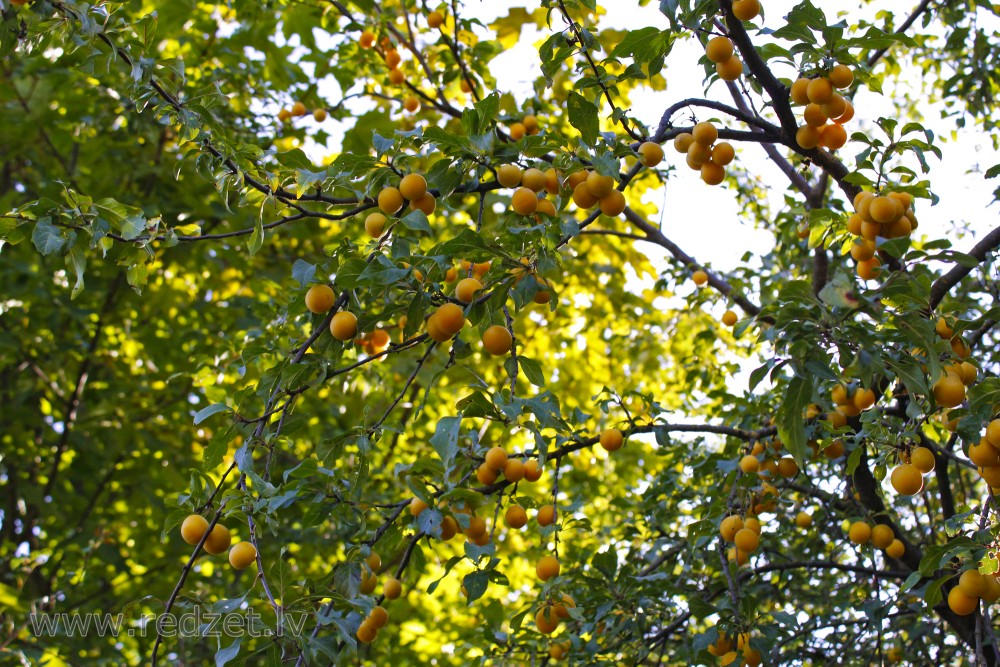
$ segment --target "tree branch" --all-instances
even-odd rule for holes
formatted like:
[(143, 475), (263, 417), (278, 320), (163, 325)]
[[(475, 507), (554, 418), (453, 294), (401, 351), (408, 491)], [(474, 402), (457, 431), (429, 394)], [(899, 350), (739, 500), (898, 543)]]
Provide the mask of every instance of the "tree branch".
[[(663, 112), (658, 127), (651, 140), (660, 143), (682, 132), (690, 130), (687, 128), (673, 128), (671, 121), (672, 116), (680, 110), (689, 107), (703, 107), (724, 113), (758, 130), (762, 137), (753, 137), (746, 140), (755, 142), (776, 141), (781, 140), (781, 129), (756, 115), (732, 106), (717, 101), (698, 98), (687, 98), (671, 105)], [(742, 133), (737, 137), (733, 137), (730, 130), (730, 138), (739, 138), (753, 133)], [(720, 128), (720, 137), (724, 138), (723, 133), (727, 128)]]
[(760, 314), (760, 308), (743, 296), (738, 294), (734, 294), (732, 286), (712, 272), (705, 269), (693, 258), (685, 253), (658, 229), (646, 221), (631, 208), (626, 208), (624, 213), (627, 220), (644, 232), (648, 241), (659, 245), (665, 249), (678, 261), (687, 267), (698, 268), (706, 272), (709, 284), (721, 293), (732, 299), (749, 315), (756, 316)]
[(726, 26), (730, 37), (739, 51), (746, 67), (767, 93), (780, 122), (785, 138), (793, 141), (798, 125), (790, 105), (789, 89), (774, 76), (769, 67), (756, 50), (742, 22), (733, 15), (731, 0), (721, 0), (720, 4), (724, 13)]
[[(929, 8), (931, 0), (922, 0), (918, 6), (914, 10), (895, 32), (898, 34), (903, 33), (912, 26), (919, 17)], [(866, 62), (867, 67), (870, 69), (889, 51), (890, 47), (884, 47), (877, 50), (870, 56)]]
[[(792, 163), (779, 152), (773, 143), (767, 142), (762, 142), (762, 146), (768, 156), (789, 180), (793, 186), (802, 194), (808, 197), (812, 189), (807, 179), (798, 172)], [(733, 82), (727, 82), (727, 87), (737, 106), (741, 112), (748, 116), (755, 116), (747, 104), (738, 86)]]
[[(933, 311), (943, 299), (961, 280), (972, 272), (978, 266), (968, 267), (956, 263), (948, 272), (938, 278), (932, 285), (930, 291), (929, 310)], [(990, 232), (970, 250), (967, 254), (973, 257), (979, 262), (983, 262), (989, 252), (1000, 246), (1000, 226)]]
[(789, 563), (769, 564), (754, 569), (741, 576), (747, 577), (771, 572), (801, 569), (810, 569), (837, 570), (889, 579), (904, 579), (911, 573), (901, 570), (880, 570), (847, 564), (839, 563), (835, 561), (798, 561)]

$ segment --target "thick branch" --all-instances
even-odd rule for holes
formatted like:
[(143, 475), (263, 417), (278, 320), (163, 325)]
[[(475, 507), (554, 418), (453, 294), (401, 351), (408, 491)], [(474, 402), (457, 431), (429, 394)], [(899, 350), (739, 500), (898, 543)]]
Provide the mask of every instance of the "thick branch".
[[(971, 267), (956, 264), (953, 268), (936, 280), (931, 287), (930, 293), (929, 310), (935, 309), (943, 299), (960, 281), (974, 270), (975, 266)], [(970, 250), (967, 254), (973, 257), (979, 262), (983, 262), (989, 252), (1000, 246), (1000, 226), (989, 233)]]
[(721, 3), (730, 37), (739, 51), (746, 67), (767, 93), (772, 101), (772, 105), (780, 121), (782, 129), (787, 138), (794, 138), (797, 128), (797, 123), (790, 105), (789, 89), (774, 76), (769, 67), (756, 50), (741, 20), (735, 18), (732, 12), (732, 4), (730, 0), (722, 0)]
[[(893, 529), (895, 537), (903, 542), (905, 551), (899, 561), (912, 571), (919, 571), (923, 552), (915, 545), (909, 542), (899, 528), (889, 517), (878, 488), (878, 484), (871, 472), (867, 457), (864, 452), (854, 472), (853, 478), (860, 500), (877, 520)], [(971, 647), (975, 647), (975, 621), (969, 617), (958, 616), (949, 609), (946, 604), (941, 604), (934, 608), (941, 618)]]

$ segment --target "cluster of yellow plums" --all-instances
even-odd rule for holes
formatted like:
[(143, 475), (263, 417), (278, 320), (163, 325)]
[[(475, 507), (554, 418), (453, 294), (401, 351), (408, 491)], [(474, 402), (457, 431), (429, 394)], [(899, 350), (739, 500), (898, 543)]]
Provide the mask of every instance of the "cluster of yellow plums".
[(943, 373), (935, 382), (932, 388), (936, 403), (940, 406), (947, 408), (952, 408), (961, 404), (966, 399), (966, 388), (974, 384), (978, 376), (978, 371), (975, 365), (965, 360), (970, 355), (970, 349), (962, 338), (955, 335), (953, 330), (945, 318), (941, 317), (936, 321), (935, 330), (941, 339), (949, 341), (956, 360), (944, 369)]
[[(576, 607), (575, 602), (572, 597), (564, 593), (558, 600), (547, 600), (542, 603), (535, 615), (536, 628), (543, 634), (552, 634), (558, 627), (561, 621), (570, 617), (569, 609)], [(565, 650), (559, 651), (554, 656), (550, 648), (550, 657), (558, 659), (565, 656), (569, 649), (565, 646)], [(556, 574), (558, 574), (558, 563), (556, 563)]]
[(755, 667), (762, 663), (762, 656), (760, 652), (749, 645), (750, 639), (749, 633), (741, 633), (736, 639), (735, 646), (732, 638), (725, 633), (720, 631), (716, 642), (708, 646), (707, 650), (712, 654), (720, 658), (719, 664), (725, 667), (734, 667), (738, 664), (748, 667)]
[(847, 229), (851, 234), (860, 237), (854, 241), (850, 251), (852, 256), (857, 262), (857, 274), (864, 280), (871, 280), (879, 275), (881, 262), (876, 253), (876, 239), (880, 237), (888, 239), (906, 237), (917, 227), (918, 223), (912, 208), (913, 198), (909, 193), (887, 191), (885, 188), (880, 196), (870, 192), (861, 192), (856, 195), (853, 202), (855, 211), (848, 219)]
[(380, 328), (373, 331), (364, 333), (353, 340), (356, 344), (363, 348), (368, 356), (372, 356), (383, 352), (389, 348), (391, 341), (391, 335), (387, 330)]
[(799, 472), (798, 466), (793, 458), (781, 454), (783, 444), (778, 440), (774, 440), (768, 448), (761, 442), (755, 442), (751, 450), (741, 458), (738, 465), (744, 474), (755, 474), (765, 481), (772, 481), (779, 476), (786, 479), (794, 478)]
[(202, 516), (198, 514), (191, 514), (182, 521), (180, 530), (182, 539), (189, 545), (196, 545), (204, 539), (203, 550), (210, 554), (217, 555), (229, 550), (229, 561), (232, 567), (238, 570), (244, 569), (255, 561), (257, 552), (252, 543), (248, 541), (239, 542), (230, 548), (231, 540), (230, 531), (224, 526), (218, 523), (213, 527), (211, 532), (205, 537), (209, 527), (209, 522)]
[(615, 217), (621, 214), (627, 206), (623, 192), (615, 188), (615, 179), (610, 176), (603, 175), (595, 171), (584, 170), (570, 174), (566, 181), (567, 187), (571, 189), (573, 202), (580, 209), (589, 210), (598, 204), (602, 213), (610, 217)]
[(790, 96), (793, 103), (804, 106), (803, 115), (804, 124), (800, 126), (796, 134), (796, 141), (803, 149), (811, 149), (820, 146), (833, 150), (837, 150), (846, 144), (848, 137), (843, 125), (853, 118), (855, 111), (851, 102), (836, 92), (836, 89), (846, 89), (852, 85), (854, 78), (852, 70), (847, 65), (839, 64), (832, 67), (827, 75), (811, 78), (799, 78), (791, 85)]
[[(380, 210), (386, 215), (394, 216), (401, 212), (407, 203), (412, 209), (421, 211), (426, 215), (431, 215), (436, 208), (436, 199), (428, 190), (426, 179), (422, 175), (410, 173), (402, 177), (397, 187), (393, 186), (384, 187), (377, 196), (377, 203)], [(366, 231), (372, 236), (376, 238), (382, 235), (372, 232), (378, 230), (378, 218), (371, 217), (382, 214), (374, 213), (366, 218), (365, 225)], [(382, 215), (381, 223), (383, 230), (387, 221)]]
[[(515, 457), (509, 457), (502, 447), (496, 446), (486, 452), (483, 462), (476, 471), (476, 480), (485, 485), (493, 485), (503, 475), (505, 480), (512, 484), (522, 481), (536, 482), (542, 477), (542, 470), (535, 459), (522, 460)], [(483, 546), (490, 540), (486, 522), (472, 510), (466, 507), (452, 508), (453, 513), (466, 515), (468, 519), (468, 527), (463, 530), (469, 542)], [(527, 525), (528, 519), (526, 510), (522, 506), (511, 504), (505, 512), (504, 521), (508, 527), (517, 530)], [(447, 514), (443, 517), (441, 525), (441, 540), (451, 540), (460, 530), (460, 526), (454, 515)], [(543, 505), (537, 509), (536, 519), (540, 527), (551, 525), (555, 520), (555, 507), (551, 505)], [(427, 502), (415, 497), (411, 500), (409, 508), (411, 515), (415, 518), (428, 508)], [(443, 504), (439, 507), (443, 510), (448, 508)]]
[[(496, 483), (501, 474), (508, 483), (517, 483), (521, 481), (536, 482), (541, 478), (542, 470), (535, 459), (522, 460), (508, 455), (504, 448), (497, 446), (488, 449), (476, 471), (476, 481), (488, 486)], [(440, 527), (442, 540), (450, 540), (460, 532), (464, 533), (468, 542), (481, 546), (488, 545), (490, 538), (487, 522), (468, 507), (457, 507), (443, 517)], [(545, 602), (536, 615), (536, 623), (540, 633), (549, 634), (555, 630), (561, 620), (569, 617), (568, 608), (576, 606), (571, 597), (563, 595), (560, 602)], [(545, 555), (536, 562), (536, 575), (543, 583), (559, 575), (561, 568), (559, 561), (554, 555)], [(519, 530), (528, 524), (527, 510), (517, 504), (507, 506), (503, 520), (509, 529)], [(601, 433), (601, 443), (611, 451), (620, 448), (625, 436), (617, 429), (608, 429)], [(556, 520), (555, 505), (547, 504), (537, 508), (536, 519), (539, 527), (551, 526)], [(416, 518), (428, 508), (428, 503), (414, 496), (409, 507), (411, 515)], [(457, 513), (468, 517), (468, 527), (462, 530), (456, 517)], [(438, 506), (443, 510), (448, 509), (444, 503)]]
[(895, 533), (890, 526), (883, 524), (877, 524), (873, 526), (864, 521), (857, 521), (850, 524), (848, 531), (848, 537), (851, 542), (859, 546), (870, 543), (875, 547), (882, 550), (891, 558), (901, 558), (905, 552), (905, 546), (902, 541), (895, 537)]
[[(366, 644), (373, 642), (377, 636), (380, 629), (388, 625), (389, 617), (387, 610), (382, 605), (376, 605), (361, 624), (356, 632), (356, 636), (359, 641)], [(369, 595), (373, 593), (377, 587), (378, 579), (378, 572), (382, 564), (380, 555), (373, 550), (366, 560), (362, 570), (359, 590), (362, 594)], [(401, 581), (391, 576), (384, 581), (382, 592), (383, 597), (387, 600), (397, 600), (402, 594), (403, 590)]]
[(726, 175), (725, 166), (731, 163), (735, 157), (735, 151), (732, 145), (727, 142), (717, 142), (719, 135), (717, 128), (710, 122), (705, 121), (697, 124), (693, 127), (691, 132), (685, 132), (677, 135), (674, 140), (674, 147), (679, 153), (686, 154), (687, 165), (692, 169), (700, 172), (702, 180), (709, 185), (717, 185), (723, 182)]
[[(307, 116), (308, 110), (304, 103), (296, 100), (291, 109), (281, 109), (278, 114), (278, 120), (282, 122), (286, 122), (295, 117)], [(317, 108), (313, 110), (312, 115), (317, 122), (322, 122), (326, 120), (328, 116), (326, 109), (322, 108)]]
[[(750, 554), (758, 549), (761, 532), (761, 522), (759, 515), (777, 510), (777, 503), (780, 493), (779, 489), (771, 483), (779, 478), (792, 479), (799, 473), (799, 467), (793, 458), (785, 455), (783, 442), (775, 437), (767, 444), (760, 441), (755, 441), (750, 450), (739, 459), (738, 466), (742, 473), (757, 476), (761, 481), (760, 490), (755, 492), (749, 500), (744, 514), (731, 514), (722, 519), (719, 526), (721, 536), (725, 542), (732, 544), (727, 553), (728, 559), (740, 565), (747, 564)], [(795, 519), (796, 524), (803, 529), (812, 524), (812, 516), (801, 511)]]
[[(406, 76), (400, 67), (402, 59), (397, 49), (393, 47), (391, 41), (385, 37), (382, 42), (382, 48), (380, 52), (388, 68), (388, 81), (394, 85), (402, 85), (406, 80)], [(359, 40), (359, 45), (366, 49), (374, 48), (377, 36), (370, 30), (363, 31)], [(406, 110), (413, 113), (420, 109), (419, 99), (411, 94), (404, 99), (403, 105)], [(439, 27), (443, 21), (443, 16), (438, 12), (433, 12), (428, 17), (429, 25), (431, 21), (431, 16), (435, 14), (441, 19), (436, 24), (430, 27)]]
[[(358, 320), (356, 315), (349, 311), (338, 311), (331, 320), (329, 326), (332, 337), (342, 342), (353, 340), (370, 355), (378, 354), (389, 348), (391, 341), (390, 333), (383, 329), (377, 329), (358, 338)], [(445, 303), (438, 307), (426, 320), (426, 327), (429, 337), (438, 342), (446, 342), (462, 330), (466, 322), (464, 310), (455, 303)], [(505, 355), (513, 348), (513, 336), (510, 330), (501, 325), (492, 325), (483, 332), (482, 338), (483, 348), (492, 355)], [(329, 285), (315, 285), (308, 290), (305, 297), (306, 308), (315, 314), (324, 314), (332, 308), (335, 302), (335, 294)], [(456, 289), (457, 298), (466, 303), (471, 303), (476, 292), (482, 289), (482, 283), (476, 278), (461, 279)], [(538, 295), (548, 296), (548, 291), (543, 289), (536, 294), (536, 302), (543, 303), (549, 299), (538, 299)]]
[(741, 565), (747, 564), (749, 555), (758, 549), (760, 543), (761, 527), (761, 521), (755, 516), (749, 516), (745, 519), (736, 513), (724, 518), (720, 524), (720, 533), (725, 542), (732, 544), (727, 555), (730, 561), (734, 561)]
[(979, 600), (990, 603), (1000, 600), (1000, 582), (994, 574), (983, 575), (976, 569), (965, 569), (959, 576), (958, 582), (949, 592), (947, 599), (948, 606), (957, 615), (964, 616), (972, 613), (979, 607)]
[(509, 128), (509, 134), (514, 141), (522, 139), (526, 135), (537, 135), (540, 130), (538, 119), (535, 115), (530, 114), (523, 117), (521, 121), (517, 121), (511, 124)]
[(979, 474), (993, 490), (1000, 488), (1000, 419), (994, 419), (988, 424), (984, 434), (978, 443), (969, 446), (968, 458), (978, 467)]
[(556, 213), (555, 204), (543, 194), (539, 197), (539, 193), (557, 194), (560, 190), (559, 180), (555, 170), (551, 168), (544, 170), (533, 167), (523, 170), (515, 164), (505, 164), (498, 167), (496, 171), (496, 180), (503, 188), (516, 188), (511, 196), (511, 209), (520, 216), (533, 216), (539, 213), (555, 217)]
[[(958, 582), (948, 593), (947, 604), (954, 613), (960, 615), (969, 615), (978, 608), (979, 599), (988, 602), (995, 602), (1000, 599), (1000, 580), (995, 576), (982, 574), (976, 569), (966, 569), (959, 576)], [(899, 559), (905, 554), (905, 545), (896, 537), (891, 527), (884, 524), (870, 525), (862, 520), (851, 524), (848, 530), (849, 541), (860, 546), (869, 543), (885, 552), (888, 557)], [(928, 450), (927, 454), (933, 462), (933, 456)], [(911, 455), (916, 454), (916, 449)]]
[(836, 406), (835, 410), (845, 417), (855, 417), (875, 405), (877, 398), (874, 390), (857, 386), (852, 390), (849, 386), (838, 382), (831, 391), (831, 398)]
[(894, 468), (890, 475), (890, 482), (895, 491), (900, 495), (911, 496), (920, 492), (923, 487), (923, 476), (933, 471), (935, 467), (935, 458), (933, 452), (928, 448), (920, 446), (914, 448), (907, 454), (902, 455), (903, 462)]

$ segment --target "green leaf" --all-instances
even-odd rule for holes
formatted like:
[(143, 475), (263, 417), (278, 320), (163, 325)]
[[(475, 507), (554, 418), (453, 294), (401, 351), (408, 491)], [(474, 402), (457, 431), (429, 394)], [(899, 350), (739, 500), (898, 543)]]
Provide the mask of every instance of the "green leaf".
[(259, 215), (255, 222), (254, 230), (247, 243), (248, 250), (251, 256), (256, 254), (262, 246), (264, 237), (263, 223), (262, 219)]
[(43, 255), (50, 255), (61, 251), (65, 245), (66, 240), (62, 235), (62, 231), (58, 228), (52, 225), (48, 218), (42, 218), (37, 221), (32, 234), (32, 242), (39, 253)]
[(473, 261), (482, 261), (496, 255), (496, 252), (493, 247), (485, 242), (481, 235), (470, 229), (466, 228), (461, 231), (452, 239), (434, 247), (427, 254), (434, 257), (440, 256), (450, 258), (461, 258)]
[(368, 269), (368, 263), (360, 258), (352, 257), (342, 264), (336, 274), (335, 281), (336, 285), (343, 289), (351, 289), (359, 286), (361, 275)]
[(429, 233), (432, 231), (427, 217), (422, 211), (414, 209), (401, 219), (402, 224), (411, 230), (427, 232)]
[(598, 107), (576, 92), (570, 92), (567, 104), (569, 123), (580, 132), (584, 142), (587, 146), (592, 146), (596, 143), (599, 131)]
[(279, 163), (286, 167), (303, 170), (308, 170), (314, 167), (313, 163), (301, 149), (296, 148), (291, 150), (279, 153), (276, 157)]
[(373, 130), (372, 135), (372, 143), (379, 157), (392, 150), (393, 144), (393, 140), (382, 136), (376, 131)]
[(497, 93), (493, 92), (475, 104), (475, 108), (478, 113), (479, 119), (479, 124), (476, 133), (481, 133), (487, 130), (496, 119), (500, 105), (500, 99)]
[(609, 548), (604, 551), (595, 554), (592, 561), (595, 568), (603, 574), (610, 580), (614, 580), (618, 567), (617, 551), (613, 548)]
[(623, 39), (610, 54), (612, 58), (631, 57), (638, 63), (645, 63), (664, 56), (669, 52), (672, 41), (672, 32), (661, 30), (655, 27), (646, 27), (635, 30), (630, 30)]
[(811, 378), (795, 376), (789, 382), (783, 396), (782, 402), (777, 411), (777, 423), (778, 435), (801, 469), (805, 467), (807, 441), (805, 427), (804, 412), (811, 400), (813, 387)]
[(947, 575), (936, 580), (927, 587), (924, 594), (925, 601), (928, 607), (934, 607), (942, 601), (943, 597), (941, 589), (946, 582), (953, 577), (951, 575)]
[(753, 391), (768, 374), (774, 365), (772, 361), (770, 361), (752, 371), (749, 380), (748, 387), (749, 391)]
[(424, 139), (434, 144), (445, 153), (452, 154), (459, 154), (472, 153), (471, 146), (466, 138), (459, 133), (458, 134), (450, 132), (438, 127), (431, 127), (424, 130), (423, 135)]
[(222, 667), (237, 657), (240, 650), (241, 638), (238, 636), (230, 646), (218, 650), (215, 655), (215, 663), (216, 667)]
[(233, 439), (233, 435), (230, 429), (226, 429), (215, 433), (210, 440), (203, 453), (203, 461), (204, 469), (208, 470), (212, 470), (222, 463)]
[(327, 173), (325, 170), (316, 172), (308, 169), (299, 169), (296, 173), (296, 194), (300, 196), (316, 183), (321, 183), (327, 178)]
[(298, 259), (293, 263), (292, 272), (293, 279), (299, 283), (299, 287), (303, 288), (313, 280), (316, 270), (316, 266), (306, 262), (301, 259)]
[(911, 573), (900, 587), (900, 592), (905, 592), (913, 588), (923, 577), (919, 571), (916, 571)]
[(125, 240), (133, 240), (139, 237), (146, 228), (146, 218), (140, 214), (129, 215), (123, 218), (120, 223), (121, 235)]
[(71, 292), (71, 299), (75, 299), (80, 294), (84, 288), (84, 276), (86, 265), (86, 256), (85, 251), (81, 244), (77, 244), (72, 247), (67, 256), (67, 263), (71, 265), (76, 277), (76, 281)]
[(906, 358), (896, 361), (891, 358), (885, 358), (885, 362), (902, 382), (911, 396), (924, 396), (928, 395), (929, 391), (926, 381), (926, 375), (916, 362), (910, 358)]
[(673, 21), (675, 19), (679, 6), (679, 0), (661, 0), (660, 5), (660, 11)]
[(839, 308), (856, 309), (862, 304), (856, 293), (856, 285), (853, 279), (843, 272), (839, 272), (834, 275), (832, 280), (828, 281), (818, 295), (821, 301), (831, 306)]
[(541, 365), (536, 361), (524, 356), (518, 356), (518, 362), (527, 379), (535, 386), (544, 386), (545, 380)]
[(443, 462), (446, 470), (451, 470), (458, 452), (458, 440), (462, 418), (462, 415), (454, 417), (444, 417), (438, 421), (435, 432), (430, 441)]
[(193, 423), (196, 425), (200, 424), (208, 418), (216, 414), (222, 413), (230, 410), (229, 406), (222, 402), (212, 404), (200, 410), (195, 414)]
[(466, 575), (462, 580), (468, 594), (468, 603), (470, 604), (484, 595), (488, 587), (489, 581), (489, 575), (488, 571), (478, 570)]

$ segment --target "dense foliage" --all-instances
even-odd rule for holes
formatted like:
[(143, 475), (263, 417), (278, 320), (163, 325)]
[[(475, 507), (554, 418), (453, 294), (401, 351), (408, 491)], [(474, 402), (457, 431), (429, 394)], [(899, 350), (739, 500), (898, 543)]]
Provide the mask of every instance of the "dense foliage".
[[(621, 4), (560, 0), (510, 9), (488, 26), (459, 3), (389, 0), (102, 2), (0, 0), (0, 286), (0, 655), (5, 664), (627, 664), (1000, 664), (990, 602), (997, 600), (1000, 457), (997, 246), (990, 210), (954, 210), (948, 239), (917, 224), (936, 202), (935, 169), (959, 127), (995, 131), (1000, 62), (996, 4), (923, 1), (901, 14), (872, 3), (798, 3), (783, 13), (751, 0), (663, 0), (654, 25), (601, 28)], [(699, 262), (676, 243), (680, 225), (702, 225), (724, 245), (727, 229), (697, 219), (698, 199), (735, 200), (741, 219), (771, 237), (769, 248), (728, 267)], [(540, 74), (528, 99), (499, 88), (491, 62), (538, 30)], [(175, 633), (135, 619), (200, 611), (256, 619), (240, 631)], [(122, 613), (131, 632), (38, 632), (39, 616)], [(704, 91), (673, 92), (666, 63), (704, 73)], [(850, 100), (886, 90), (897, 113), (885, 118)], [(1000, 167), (969, 164), (971, 181), (996, 176)], [(678, 61), (675, 47), (695, 43), (706, 55)], [(932, 133), (923, 101), (946, 109)], [(655, 117), (632, 110), (637, 99), (656, 100)], [(766, 179), (753, 169), (761, 155), (773, 163)]]

